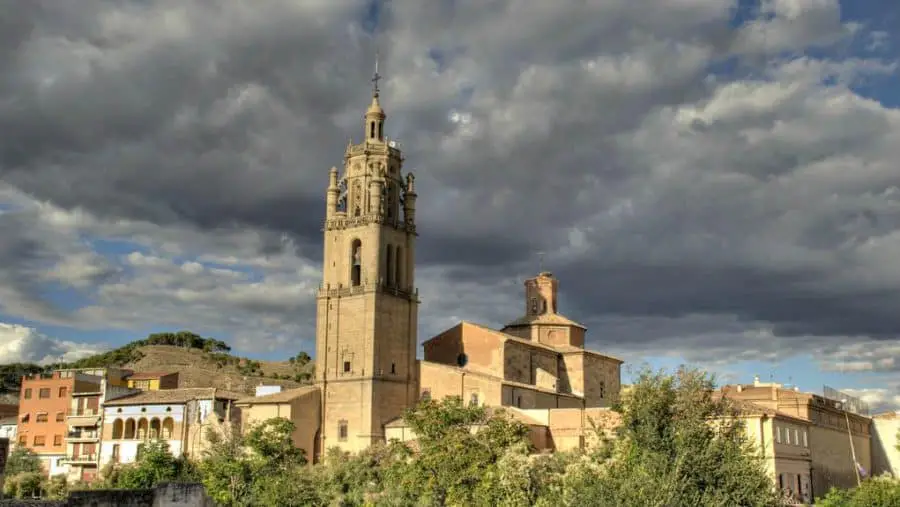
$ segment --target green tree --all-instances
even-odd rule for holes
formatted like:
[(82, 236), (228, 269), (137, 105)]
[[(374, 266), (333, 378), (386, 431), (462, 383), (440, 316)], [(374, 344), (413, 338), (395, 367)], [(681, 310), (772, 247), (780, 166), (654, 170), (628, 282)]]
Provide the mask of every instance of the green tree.
[(759, 506), (782, 505), (758, 452), (747, 440), (743, 425), (727, 399), (716, 397), (714, 381), (699, 371), (681, 368), (673, 376), (644, 370), (622, 405), (623, 421), (610, 458), (601, 463), (602, 467), (577, 471), (567, 478), (566, 503), (570, 505), (626, 505)]
[(8, 455), (5, 471), (7, 477), (26, 472), (41, 472), (42, 469), (39, 457), (29, 449), (23, 446), (18, 446)]
[(250, 427), (244, 436), (233, 430), (223, 434), (210, 431), (207, 436), (211, 444), (199, 466), (200, 477), (210, 495), (218, 504), (228, 506), (271, 505), (314, 505), (312, 499), (316, 498), (316, 489), (304, 466), (306, 462), (304, 451), (294, 446), (292, 437), (295, 427), (293, 422), (284, 418), (272, 418)]
[(183, 458), (177, 458), (172, 455), (166, 442), (158, 441), (153, 441), (139, 444), (138, 457), (134, 464), (125, 465), (120, 468), (116, 477), (114, 486), (123, 489), (144, 489), (151, 488), (161, 482), (189, 480), (193, 477), (193, 470), (191, 464)]
[(4, 484), (4, 495), (10, 497), (21, 499), (32, 498), (38, 498), (44, 495), (44, 478), (41, 472), (20, 472), (20, 473), (6, 477)]
[(293, 442), (293, 434), (295, 430), (295, 425), (291, 420), (281, 417), (268, 419), (251, 427), (244, 436), (245, 444), (254, 454), (258, 461), (259, 470), (265, 470), (276, 471), (288, 469), (296, 465), (302, 465), (306, 464), (305, 454), (304, 450), (297, 448)]
[(68, 496), (69, 486), (65, 475), (59, 474), (60, 475), (55, 475), (46, 480), (44, 487), (47, 498), (54, 500), (60, 500), (64, 499)]
[(395, 502), (419, 502), (430, 505), (472, 505), (477, 502), (479, 485), (486, 475), (495, 474), (498, 461), (515, 445), (525, 454), (528, 449), (528, 428), (523, 424), (508, 417), (502, 410), (489, 415), (483, 407), (464, 405), (460, 398), (452, 397), (439, 401), (427, 400), (405, 414), (405, 419), (417, 437), (418, 450), (409, 461), (397, 463), (387, 475), (390, 496)]
[(900, 505), (900, 480), (885, 475), (864, 480), (857, 488), (846, 490), (832, 488), (824, 498), (817, 499), (816, 505), (822, 507), (895, 507)]
[(210, 444), (199, 465), (199, 469), (201, 480), (210, 496), (218, 505), (229, 506), (239, 506), (250, 505), (253, 476), (253, 469), (250, 460), (246, 459), (246, 453), (240, 433), (235, 429), (222, 433), (210, 429), (207, 434), (207, 439)]

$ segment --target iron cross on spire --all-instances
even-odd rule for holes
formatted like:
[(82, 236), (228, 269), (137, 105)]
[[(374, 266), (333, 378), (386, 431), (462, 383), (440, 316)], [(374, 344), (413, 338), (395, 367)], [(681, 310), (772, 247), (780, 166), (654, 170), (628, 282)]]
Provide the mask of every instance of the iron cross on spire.
[(373, 92), (375, 97), (378, 97), (379, 93), (379, 89), (378, 84), (379, 80), (383, 77), (378, 73), (378, 65), (379, 55), (376, 50), (375, 61), (375, 65), (374, 74), (372, 79), (373, 85)]

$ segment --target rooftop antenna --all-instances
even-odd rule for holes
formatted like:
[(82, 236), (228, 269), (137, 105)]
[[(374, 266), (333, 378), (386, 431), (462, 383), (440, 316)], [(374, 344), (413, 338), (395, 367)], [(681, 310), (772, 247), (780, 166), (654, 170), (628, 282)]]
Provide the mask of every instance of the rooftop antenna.
[(378, 98), (379, 94), (379, 90), (378, 83), (382, 76), (378, 73), (379, 53), (377, 49), (375, 56), (375, 61), (374, 74), (372, 79), (373, 85), (373, 96)]

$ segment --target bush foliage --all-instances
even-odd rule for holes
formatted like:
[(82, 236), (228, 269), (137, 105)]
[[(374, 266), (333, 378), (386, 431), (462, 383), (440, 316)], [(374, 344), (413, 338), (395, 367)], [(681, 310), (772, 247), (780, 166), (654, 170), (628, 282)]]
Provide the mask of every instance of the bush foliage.
[[(171, 455), (166, 445), (147, 444), (134, 464), (106, 468), (93, 487), (146, 488), (162, 481), (201, 481), (216, 504), (226, 506), (529, 506), (723, 506), (786, 506), (767, 475), (762, 460), (747, 441), (741, 423), (726, 400), (712, 396), (712, 380), (693, 370), (680, 370), (673, 375), (645, 371), (619, 408), (624, 420), (614, 439), (598, 438), (592, 447), (574, 452), (535, 455), (529, 445), (529, 428), (500, 410), (488, 412), (482, 407), (465, 405), (459, 398), (423, 402), (404, 416), (417, 438), (414, 445), (394, 441), (374, 446), (354, 456), (329, 449), (318, 464), (307, 466), (308, 456), (293, 445), (294, 424), (285, 418), (274, 418), (247, 428), (242, 435), (228, 429), (208, 430), (209, 448), (196, 464)], [(900, 485), (895, 479), (868, 479), (857, 490), (832, 492), (819, 503), (827, 507), (896, 506), (900, 500)], [(24, 494), (52, 489), (23, 472), (10, 487)]]

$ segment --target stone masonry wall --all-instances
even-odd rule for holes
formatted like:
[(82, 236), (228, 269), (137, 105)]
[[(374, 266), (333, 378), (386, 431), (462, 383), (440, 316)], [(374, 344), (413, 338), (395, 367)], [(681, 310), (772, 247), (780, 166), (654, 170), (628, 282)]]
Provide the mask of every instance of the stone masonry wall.
[(206, 494), (205, 490), (201, 484), (164, 483), (151, 490), (103, 490), (81, 491), (72, 492), (67, 500), (61, 501), (19, 500), (0, 500), (0, 507), (215, 507), (214, 503)]

